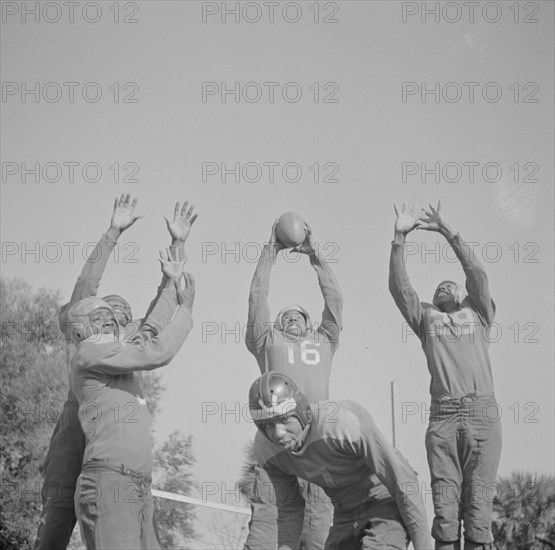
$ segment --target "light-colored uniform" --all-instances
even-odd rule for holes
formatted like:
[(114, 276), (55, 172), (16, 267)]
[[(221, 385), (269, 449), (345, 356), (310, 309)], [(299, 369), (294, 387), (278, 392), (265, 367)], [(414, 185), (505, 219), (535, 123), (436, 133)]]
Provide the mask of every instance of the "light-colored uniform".
[(378, 429), (368, 411), (355, 402), (327, 400), (311, 405), (313, 417), (300, 450), (293, 453), (282, 449), (258, 432), (255, 441), (255, 457), (268, 473), (274, 486), (278, 512), (278, 550), (297, 550), (300, 541), (303, 519), (304, 501), (299, 489), (297, 476), (321, 486), (334, 507), (333, 523), (325, 546), (326, 550), (379, 550), (383, 548), (405, 550), (409, 536), (416, 550), (429, 550), (430, 544), (427, 521), (417, 477), (408, 463), (387, 441)]
[(122, 550), (159, 548), (153, 528), (153, 505), (150, 487), (152, 464), (152, 445), (150, 433), (150, 417), (138, 371), (155, 369), (168, 364), (179, 350), (192, 326), (191, 314), (185, 306), (179, 306), (172, 320), (164, 327), (164, 320), (175, 303), (175, 289), (168, 289), (163, 291), (155, 307), (137, 334), (128, 342), (114, 342), (112, 335), (91, 337), (80, 344), (72, 360), (71, 387), (79, 401), (79, 418), (86, 440), (82, 471), (79, 477), (75, 494), (76, 515), (79, 519), (82, 536), (89, 550), (98, 549)]
[[(403, 244), (392, 243), (389, 283), (391, 293), (404, 318), (421, 341), (431, 376), (430, 392), (432, 396), (430, 421), (426, 437), (426, 445), (431, 476), (435, 515), (432, 533), (437, 542), (454, 543), (461, 537), (460, 517), (464, 523), (466, 541), (479, 544), (490, 544), (493, 540), (491, 529), (493, 494), (491, 488), (495, 484), (502, 443), (500, 416), (494, 392), (493, 378), (488, 349), (490, 341), (488, 327), (494, 320), (495, 306), (490, 296), (486, 273), (470, 247), (457, 234), (449, 241), (465, 272), (467, 295), (455, 312), (447, 314), (430, 304), (421, 303), (409, 280), (403, 257)], [(453, 544), (443, 546), (448, 549), (457, 547)]]
[[(67, 398), (53, 432), (44, 464), (45, 474), (41, 495), (43, 507), (38, 526), (34, 550), (64, 550), (69, 543), (76, 521), (74, 501), (75, 486), (81, 470), (85, 445), (85, 438), (78, 417), (79, 403), (70, 387)], [(72, 341), (72, 329), (66, 316), (70, 308), (82, 299), (92, 296), (96, 296), (100, 282), (109, 258), (117, 242), (104, 233), (85, 263), (75, 285), (69, 302), (62, 307), (59, 314), (59, 326), (66, 340), (68, 371), (76, 348)], [(125, 329), (127, 339), (138, 333), (142, 320), (138, 320), (130, 323)], [(162, 284), (149, 308), (151, 312), (162, 291)], [(152, 321), (151, 330), (160, 330), (156, 326), (156, 322)]]
[[(45, 460), (45, 476), (41, 493), (43, 506), (33, 550), (65, 549), (69, 543), (76, 521), (74, 506), (75, 485), (81, 469), (85, 440), (78, 418), (78, 401), (70, 387), (61, 415), (55, 426)], [(66, 340), (68, 372), (71, 358), (75, 352), (75, 346), (71, 341), (71, 330), (67, 318), (67, 313), (72, 306), (84, 298), (96, 295), (101, 278), (111, 253), (117, 243), (104, 234), (87, 260), (75, 285), (69, 302), (62, 307), (59, 314), (59, 326)]]
[[(343, 302), (341, 290), (330, 268), (315, 257), (311, 257), (311, 263), (316, 271), (325, 303), (321, 324), (305, 336), (291, 336), (283, 332), (278, 322), (271, 323), (268, 301), (270, 272), (272, 265), (269, 247), (264, 246), (250, 289), (248, 323), (245, 341), (248, 349), (255, 356), (261, 373), (280, 372), (290, 377), (311, 402), (329, 399), (329, 385), (333, 356), (339, 345), (339, 335), (342, 325), (342, 310)], [(277, 510), (274, 503), (273, 489), (265, 472), (259, 467), (255, 467), (255, 492), (258, 501), (251, 504), (252, 515), (245, 550), (267, 550), (275, 548), (277, 543)], [(319, 550), (323, 549), (331, 521), (332, 507), (318, 485), (302, 483), (306, 503), (303, 542), (304, 550)]]

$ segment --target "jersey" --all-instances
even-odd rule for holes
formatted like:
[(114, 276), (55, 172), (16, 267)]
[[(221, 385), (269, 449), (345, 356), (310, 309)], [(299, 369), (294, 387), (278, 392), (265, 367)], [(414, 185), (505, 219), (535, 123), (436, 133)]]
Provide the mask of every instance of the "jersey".
[(72, 360), (71, 387), (79, 401), (79, 418), (86, 440), (86, 444), (83, 465), (105, 464), (118, 466), (122, 464), (138, 473), (149, 474), (152, 467), (152, 457), (150, 431), (150, 417), (142, 389), (138, 371), (155, 369), (168, 364), (180, 348), (192, 326), (191, 314), (185, 306), (180, 306), (169, 324), (157, 335), (143, 337), (143, 330), (130, 342), (114, 342), (112, 334), (101, 338), (97, 336), (80, 344)]
[(270, 271), (273, 263), (269, 248), (265, 246), (260, 257), (250, 289), (248, 323), (245, 341), (248, 349), (255, 356), (261, 373), (272, 372), (280, 372), (290, 377), (311, 402), (329, 399), (329, 386), (333, 356), (339, 345), (339, 336), (342, 326), (342, 314), (343, 300), (340, 287), (329, 266), (315, 256), (311, 256), (311, 264), (316, 271), (320, 288), (324, 297), (325, 305), (321, 323), (316, 330), (309, 331), (305, 337), (288, 335), (282, 331), (277, 322), (271, 323), (268, 302)]
[(297, 548), (302, 522), (298, 516), (303, 507), (303, 501), (296, 477), (300, 477), (322, 487), (334, 505), (334, 521), (343, 521), (347, 518), (358, 519), (364, 516), (364, 510), (375, 504), (394, 501), (416, 549), (429, 549), (427, 519), (416, 475), (408, 463), (387, 441), (377, 427), (368, 411), (356, 403), (349, 401), (322, 401), (311, 405), (313, 417), (300, 450), (295, 452), (289, 452), (274, 444), (259, 432), (256, 437), (254, 451), (257, 460), (267, 472), (274, 486), (278, 511), (278, 532), (279, 546)]
[(431, 396), (435, 398), (457, 398), (470, 394), (494, 395), (494, 386), (489, 351), (490, 336), (489, 329), (495, 314), (495, 305), (490, 297), (486, 274), (468, 245), (457, 234), (449, 241), (461, 263), (466, 276), (466, 287), (468, 294), (457, 310), (449, 314), (443, 312), (433, 305), (421, 302), (411, 284), (407, 274), (401, 244), (393, 243), (391, 252), (389, 285), (391, 293), (399, 309), (409, 325), (420, 339), (431, 377), (430, 390)]
[(494, 394), (492, 369), (488, 351), (490, 338), (489, 329), (478, 314), (471, 300), (467, 298), (463, 302), (460, 309), (448, 315), (433, 307), (425, 307), (421, 316), (421, 322), (417, 329), (427, 361), (429, 371), (432, 377), (430, 388), (431, 395), (435, 397), (459, 397), (470, 394)]
[(316, 330), (303, 337), (292, 336), (272, 326), (267, 332), (257, 359), (261, 373), (270, 372), (278, 372), (286, 375), (293, 379), (300, 389), (307, 397), (310, 402), (320, 401), (329, 398), (329, 383), (331, 372), (333, 352), (329, 338), (323, 331)]

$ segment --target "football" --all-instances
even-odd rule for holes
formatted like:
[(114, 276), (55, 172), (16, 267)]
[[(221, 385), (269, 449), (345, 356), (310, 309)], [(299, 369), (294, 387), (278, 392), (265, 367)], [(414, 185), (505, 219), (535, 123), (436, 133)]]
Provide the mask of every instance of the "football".
[(305, 222), (301, 216), (293, 212), (284, 212), (279, 218), (276, 230), (276, 235), (279, 241), (286, 247), (293, 247), (301, 245), (306, 238)]

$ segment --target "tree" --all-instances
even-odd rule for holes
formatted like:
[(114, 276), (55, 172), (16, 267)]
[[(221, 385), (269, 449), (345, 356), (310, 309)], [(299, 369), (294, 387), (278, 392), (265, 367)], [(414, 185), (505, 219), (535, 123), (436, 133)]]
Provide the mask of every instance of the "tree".
[[(44, 289), (34, 290), (22, 279), (0, 279), (0, 319), (2, 327), (0, 346), (0, 401), (1, 405), (0, 428), (0, 547), (4, 550), (29, 550), (33, 544), (41, 508), (42, 467), (53, 429), (61, 413), (67, 396), (68, 384), (66, 345), (58, 324), (58, 314), (61, 304), (61, 297), (58, 291)], [(174, 432), (155, 455), (155, 475), (158, 488), (187, 494), (194, 485), (190, 468), (194, 462), (191, 439)], [(180, 541), (175, 548), (183, 548), (182, 541), (192, 538), (194, 517), (189, 505), (176, 504), (182, 509), (174, 512), (171, 502), (157, 502), (161, 527), (161, 536), (164, 541)], [(163, 389), (158, 371), (142, 376), (148, 405), (152, 415), (156, 414)], [(77, 528), (69, 548), (82, 548)]]
[(254, 454), (254, 443), (252, 442), (246, 446), (245, 451), (244, 460), (242, 468), (242, 475), (238, 482), (238, 487), (241, 494), (243, 496), (247, 503), (251, 504), (259, 501), (259, 497), (256, 495), (255, 480), (255, 474), (256, 460)]
[(211, 509), (204, 509), (200, 514), (200, 522), (204, 530), (207, 534), (202, 537), (202, 547), (217, 550), (241, 550), (243, 546), (248, 533), (248, 517), (243, 515)]
[(42, 480), (40, 471), (54, 426), (61, 412), (67, 391), (67, 376), (65, 344), (57, 323), (57, 315), (60, 304), (59, 292), (42, 289), (35, 291), (21, 279), (6, 280), (2, 278), (0, 282), (0, 317), (2, 325), (2, 338), (0, 344), (0, 391), (1, 411), (0, 434), (0, 476), (2, 484), (0, 518), (0, 548), (25, 550), (32, 544), (41, 507), (40, 491)]
[[(192, 438), (184, 436), (178, 431), (173, 431), (162, 446), (154, 453), (153, 485), (160, 490), (186, 495), (190, 494), (195, 485), (190, 469), (195, 461), (192, 450)], [(158, 526), (161, 546), (165, 548), (176, 548), (183, 549), (187, 543), (194, 539), (195, 534), (194, 527), (195, 515), (191, 504), (156, 498), (155, 503), (156, 522)]]
[(493, 502), (494, 516), (492, 527), (496, 544), (500, 550), (546, 550), (550, 548), (555, 548), (555, 480), (553, 476), (528, 473), (516, 472), (505, 478), (500, 478), (497, 487), (497, 495)]

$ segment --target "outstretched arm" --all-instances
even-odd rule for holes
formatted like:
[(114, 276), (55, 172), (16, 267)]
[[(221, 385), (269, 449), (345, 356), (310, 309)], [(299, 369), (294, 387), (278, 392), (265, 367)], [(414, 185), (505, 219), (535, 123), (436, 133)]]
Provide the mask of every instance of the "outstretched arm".
[[(159, 292), (153, 301), (148, 315), (139, 328), (137, 334), (144, 338), (151, 338), (157, 335), (167, 326), (175, 312), (178, 302), (178, 295), (176, 291), (176, 287), (184, 274), (184, 267), (187, 259), (178, 259), (179, 255), (178, 251), (176, 247), (170, 247), (165, 251), (160, 251), (160, 260), (163, 276), (162, 281), (164, 285), (159, 287)], [(129, 335), (129, 339), (133, 339), (135, 335)]]
[(441, 201), (439, 201), (436, 209), (430, 204), (430, 208), (421, 219), (421, 229), (438, 232), (443, 235), (452, 247), (463, 268), (466, 278), (466, 287), (469, 297), (486, 324), (492, 323), (495, 315), (495, 306), (490, 295), (487, 275), (484, 267), (470, 246), (464, 242), (460, 234), (455, 232), (445, 220), (441, 207)]
[[(189, 201), (184, 201), (182, 208), (179, 202), (176, 203), (174, 210), (173, 222), (165, 217), (166, 224), (171, 237), (170, 253), (167, 254), (176, 260), (181, 260), (186, 261), (187, 257), (185, 250), (185, 243), (189, 235), (192, 226), (199, 214), (194, 212), (194, 205), (189, 205)], [(151, 302), (144, 317), (146, 319), (151, 313), (162, 293), (171, 283), (163, 269), (162, 279), (155, 296)], [(176, 302), (174, 301), (171, 313), (175, 310)]]
[(245, 341), (247, 347), (256, 357), (261, 350), (266, 334), (270, 327), (270, 311), (268, 301), (270, 277), (272, 268), (277, 258), (278, 251), (285, 248), (276, 237), (277, 221), (273, 224), (269, 243), (263, 247), (250, 287), (249, 300), (248, 320)]
[(339, 345), (339, 338), (342, 326), (343, 295), (338, 281), (329, 263), (326, 263), (319, 251), (319, 247), (315, 247), (312, 230), (308, 224), (305, 224), (306, 238), (302, 245), (296, 250), (309, 256), (310, 263), (316, 272), (319, 284), (324, 300), (324, 309), (322, 315), (321, 328), (330, 340), (333, 353)]
[(398, 308), (409, 325), (420, 338), (421, 336), (420, 322), (424, 313), (418, 296), (410, 282), (405, 264), (405, 247), (406, 235), (421, 225), (420, 218), (420, 210), (415, 207), (408, 209), (405, 202), (401, 211), (394, 205), (396, 216), (390, 259), (389, 280), (389, 289)]
[(274, 491), (276, 496), (276, 505), (278, 513), (277, 523), (278, 535), (278, 550), (296, 550), (299, 546), (302, 534), (304, 519), (305, 507), (305, 503), (300, 486), (296, 477), (283, 472), (277, 468), (268, 467), (267, 472), (270, 479), (274, 487)]
[(135, 371), (152, 370), (167, 365), (173, 358), (179, 350), (192, 327), (192, 319), (191, 315), (195, 291), (195, 285), (193, 277), (189, 274), (183, 273), (184, 287), (180, 288), (178, 283), (174, 281), (174, 290), (177, 294), (178, 307), (173, 318), (162, 331), (152, 337), (148, 333), (148, 327), (143, 327), (139, 333), (131, 342), (127, 342), (123, 345), (117, 342), (100, 346), (96, 344), (80, 344), (83, 346), (74, 358), (74, 368), (82, 370), (88, 370), (102, 374), (117, 375)]
[(305, 501), (296, 476), (281, 469), (279, 464), (264, 456), (267, 452), (270, 443), (264, 440), (262, 434), (256, 433), (254, 451), (256, 460), (265, 470), (274, 488), (275, 502), (278, 512), (277, 524), (278, 530), (278, 550), (297, 550), (301, 539), (304, 517)]
[(420, 485), (416, 474), (404, 457), (395, 451), (377, 427), (369, 413), (361, 407), (360, 412), (361, 430), (360, 439), (352, 444), (355, 454), (364, 458), (369, 467), (386, 487), (396, 501), (398, 508), (415, 550), (426, 550), (432, 547), (429, 532), (427, 517), (420, 491)]
[(96, 296), (100, 282), (110, 255), (116, 244), (117, 240), (123, 232), (136, 222), (141, 217), (133, 215), (137, 201), (136, 197), (131, 201), (131, 194), (122, 194), (120, 198), (116, 198), (109, 228), (97, 244), (84, 265), (75, 285), (69, 302), (62, 307), (59, 317), (60, 324), (69, 342), (71, 335), (67, 333), (67, 313), (72, 306), (82, 299), (91, 296)]
[(376, 425), (370, 413), (357, 403), (350, 402), (348, 409), (343, 410), (343, 421), (338, 424), (338, 437), (334, 439), (335, 452), (346, 457), (353, 456), (365, 462), (370, 470), (381, 482), (387, 489), (395, 500), (400, 514), (408, 531), (415, 550), (427, 550), (431, 548), (427, 517), (420, 491), (420, 485), (416, 474), (406, 459), (389, 443)]

